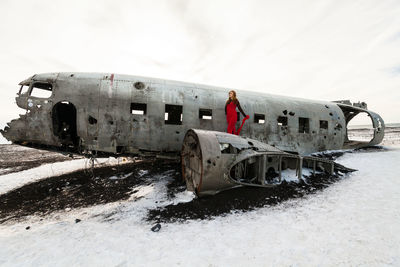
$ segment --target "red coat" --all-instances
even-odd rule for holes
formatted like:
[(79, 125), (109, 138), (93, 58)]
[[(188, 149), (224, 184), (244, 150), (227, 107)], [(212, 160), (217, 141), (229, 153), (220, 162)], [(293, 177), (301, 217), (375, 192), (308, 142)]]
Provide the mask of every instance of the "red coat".
[[(245, 120), (249, 118), (243, 111), (238, 100), (234, 101), (229, 100), (226, 102), (225, 109), (228, 126), (227, 132), (231, 134), (235, 134), (238, 135), (243, 125)], [(241, 126), (237, 132), (235, 128), (235, 127), (238, 117), (237, 118), (236, 106), (245, 118), (243, 121)]]
[(228, 124), (228, 125), (232, 123), (235, 124), (236, 124), (237, 120), (236, 103), (235, 105), (234, 101), (231, 101), (230, 103), (226, 105), (226, 116)]

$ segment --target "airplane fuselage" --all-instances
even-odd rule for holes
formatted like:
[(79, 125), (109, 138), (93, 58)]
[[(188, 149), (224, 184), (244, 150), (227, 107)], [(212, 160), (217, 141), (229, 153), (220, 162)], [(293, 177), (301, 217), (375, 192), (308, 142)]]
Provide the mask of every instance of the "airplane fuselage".
[[(115, 74), (87, 73), (50, 73), (36, 75), (20, 83), (22, 87), (16, 99), (18, 106), (26, 109), (27, 113), (9, 123), (2, 133), (10, 141), (22, 144), (38, 144), (56, 147), (65, 146), (78, 147), (83, 150), (134, 154), (147, 153), (179, 152), (186, 132), (190, 129), (199, 129), (225, 132), (227, 128), (225, 105), (230, 88), (221, 88), (203, 85), (149, 78)], [(374, 145), (382, 142), (384, 131), (384, 122), (380, 116), (364, 108), (342, 103), (310, 100), (239, 90), (235, 90), (244, 112), (251, 117), (244, 125), (240, 135), (263, 142), (285, 151), (304, 154), (320, 151)], [(360, 112), (366, 112), (371, 118), (375, 136), (368, 142), (350, 142), (347, 137), (347, 123)], [(238, 120), (237, 127), (241, 124)]]

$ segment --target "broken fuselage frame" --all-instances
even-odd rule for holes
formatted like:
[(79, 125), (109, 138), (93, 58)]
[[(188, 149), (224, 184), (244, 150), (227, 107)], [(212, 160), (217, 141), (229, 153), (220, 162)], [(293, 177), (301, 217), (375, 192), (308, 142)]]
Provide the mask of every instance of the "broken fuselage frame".
[(355, 171), (332, 161), (316, 157), (295, 155), (281, 151), (267, 144), (251, 139), (225, 133), (212, 131), (207, 131), (194, 129), (188, 131), (185, 137), (182, 148), (182, 173), (187, 185), (188, 190), (195, 192), (198, 196), (213, 195), (221, 191), (240, 186), (269, 187), (282, 183), (282, 173), (292, 170), (285, 179), (301, 181), (303, 178), (303, 169), (308, 169), (308, 175), (314, 175), (320, 173), (330, 175)]

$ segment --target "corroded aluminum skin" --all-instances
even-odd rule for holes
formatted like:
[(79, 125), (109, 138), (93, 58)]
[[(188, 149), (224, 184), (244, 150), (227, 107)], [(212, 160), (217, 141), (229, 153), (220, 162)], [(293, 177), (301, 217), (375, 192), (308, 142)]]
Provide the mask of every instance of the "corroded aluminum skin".
[[(108, 73), (49, 73), (35, 75), (20, 84), (31, 85), (35, 82), (50, 82), (53, 88), (51, 97), (45, 99), (31, 96), (29, 91), (16, 97), (17, 106), (27, 109), (27, 113), (12, 121), (1, 132), (5, 138), (15, 143), (25, 144), (29, 143), (59, 147), (63, 145), (63, 140), (54, 134), (55, 129), (52, 119), (52, 113), (56, 104), (65, 101), (72, 103), (76, 110), (76, 129), (79, 142), (73, 144), (83, 150), (117, 153), (121, 152), (135, 154), (145, 153), (180, 152), (185, 132), (193, 128), (225, 132), (227, 126), (224, 108), (228, 93), (231, 88), (221, 88), (203, 85), (143, 77)], [(345, 115), (340, 104), (331, 102), (310, 100), (252, 92), (236, 89), (243, 109), (251, 118), (243, 127), (241, 135), (272, 145), (282, 150), (302, 154), (344, 148), (347, 139)], [(164, 124), (165, 104), (181, 105), (183, 109), (182, 125)], [(380, 143), (383, 138), (384, 121), (377, 114), (367, 111), (374, 118), (375, 136), (371, 143), (356, 143), (352, 147), (360, 147)], [(147, 103), (147, 111), (145, 115), (130, 114), (130, 103)], [(309, 118), (310, 133), (299, 133), (299, 117)], [(212, 109), (212, 120), (199, 119), (199, 108)], [(260, 124), (253, 122), (254, 113), (265, 115), (265, 124)], [(287, 126), (277, 125), (277, 116), (286, 116), (288, 120)], [(329, 124), (328, 129), (320, 129), (319, 120), (326, 120)], [(94, 124), (89, 123), (90, 116), (98, 122)], [(138, 89), (135, 85), (139, 82), (144, 85)], [(376, 121), (380, 120), (380, 129)], [(359, 110), (367, 112), (364, 108)]]

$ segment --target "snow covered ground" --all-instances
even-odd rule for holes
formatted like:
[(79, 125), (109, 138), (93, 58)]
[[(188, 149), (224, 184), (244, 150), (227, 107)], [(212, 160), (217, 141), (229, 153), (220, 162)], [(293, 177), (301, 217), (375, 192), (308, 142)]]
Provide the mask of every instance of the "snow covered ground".
[[(155, 177), (159, 182), (137, 187), (129, 200), (53, 213), (45, 217), (33, 216), (19, 222), (8, 222), (0, 225), (0, 266), (177, 266), (334, 266), (338, 265), (347, 266), (400, 266), (400, 148), (398, 144), (393, 144), (380, 151), (363, 151), (355, 153), (346, 153), (337, 159), (338, 163), (359, 170), (345, 176), (341, 180), (314, 194), (247, 212), (237, 212), (207, 220), (190, 220), (172, 223), (161, 223), (161, 228), (157, 233), (150, 230), (156, 223), (145, 220), (148, 210), (174, 203), (192, 201), (193, 195), (185, 191), (177, 194), (172, 200), (168, 198), (166, 192), (167, 179)], [(4, 185), (0, 184), (0, 191), (5, 192)]]

